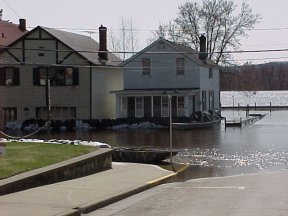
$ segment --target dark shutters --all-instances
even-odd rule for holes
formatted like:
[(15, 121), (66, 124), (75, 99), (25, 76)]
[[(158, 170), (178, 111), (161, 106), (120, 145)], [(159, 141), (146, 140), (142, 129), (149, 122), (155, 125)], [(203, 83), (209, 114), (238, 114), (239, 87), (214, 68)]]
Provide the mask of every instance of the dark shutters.
[(4, 68), (0, 68), (0, 85), (5, 85), (5, 72)]
[(39, 68), (33, 68), (33, 85), (40, 85), (40, 79), (39, 72)]
[(14, 77), (13, 81), (13, 85), (20, 85), (20, 75), (19, 70), (20, 72), (19, 68), (14, 68), (13, 73), (13, 79)]
[(73, 71), (73, 85), (79, 85), (79, 68), (74, 68)]
[(153, 116), (150, 114), (152, 114), (152, 110), (151, 105), (152, 107), (151, 102), (151, 97), (149, 96), (145, 96), (144, 99), (144, 117), (149, 117)]
[(128, 118), (134, 118), (135, 116), (135, 97), (128, 97)]
[(161, 117), (161, 96), (154, 96), (153, 99), (153, 108), (154, 112), (153, 116), (156, 117)]

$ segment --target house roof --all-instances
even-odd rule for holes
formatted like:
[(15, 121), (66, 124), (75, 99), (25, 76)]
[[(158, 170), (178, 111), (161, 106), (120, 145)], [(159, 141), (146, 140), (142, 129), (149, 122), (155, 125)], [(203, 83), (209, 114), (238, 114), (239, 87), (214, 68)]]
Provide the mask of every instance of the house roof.
[(56, 29), (39, 26), (37, 26), (27, 34), (19, 38), (10, 44), (9, 43), (9, 47), (11, 47), (18, 42), (24, 39), (34, 32), (40, 29), (41, 29), (47, 32), (47, 33), (67, 46), (94, 65), (109, 66), (119, 66), (122, 61), (121, 59), (110, 53), (108, 53), (108, 61), (100, 61), (98, 55), (99, 48), (99, 44), (94, 40), (90, 37), (83, 35), (78, 34), (64, 31)]
[(119, 66), (122, 61), (121, 59), (114, 55), (110, 53), (108, 53), (108, 61), (105, 61), (105, 64), (99, 60), (98, 54), (99, 48), (99, 44), (95, 40), (88, 36), (78, 34), (64, 31), (51, 28), (44, 27), (40, 27), (43, 29), (51, 35), (53, 36), (59, 40), (72, 49), (92, 63), (92, 64), (99, 65)]
[(141, 51), (134, 55), (130, 58), (126, 60), (126, 61), (122, 63), (123, 66), (127, 64), (127, 63), (131, 61), (138, 56), (149, 51), (149, 49), (159, 42), (163, 42), (167, 45), (168, 45), (184, 55), (189, 58), (196, 63), (202, 66), (217, 67), (218, 67), (218, 65), (208, 59), (204, 61), (199, 59), (199, 52), (196, 51), (190, 47), (167, 40), (161, 37), (145, 48)]
[(27, 31), (21, 31), (19, 28), (19, 24), (15, 24), (11, 22), (2, 20), (0, 18), (0, 50), (4, 48), (16, 40), (21, 37), (29, 31), (25, 30)]

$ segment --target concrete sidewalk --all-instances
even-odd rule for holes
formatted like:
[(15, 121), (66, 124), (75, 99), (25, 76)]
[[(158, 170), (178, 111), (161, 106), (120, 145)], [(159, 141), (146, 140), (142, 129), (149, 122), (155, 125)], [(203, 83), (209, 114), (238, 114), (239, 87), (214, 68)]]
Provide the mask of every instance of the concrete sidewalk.
[(113, 163), (112, 169), (81, 178), (49, 185), (31, 189), (11, 194), (0, 196), (0, 215), (5, 212), (5, 216), (21, 216), (25, 215), (50, 216), (54, 215), (61, 216), (77, 216), (82, 213), (86, 213), (107, 205), (155, 186), (176, 175), (177, 173), (162, 169), (160, 167), (153, 165), (126, 163)]

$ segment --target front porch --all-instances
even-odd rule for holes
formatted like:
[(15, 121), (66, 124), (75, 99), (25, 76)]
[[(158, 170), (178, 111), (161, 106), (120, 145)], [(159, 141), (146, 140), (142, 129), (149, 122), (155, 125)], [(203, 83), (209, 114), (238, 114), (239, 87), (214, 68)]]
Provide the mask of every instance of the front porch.
[(191, 89), (180, 90), (178, 89), (171, 90), (126, 90), (115, 92), (116, 96), (116, 110), (117, 118), (162, 118), (169, 117), (169, 102), (168, 95), (171, 94), (172, 117), (190, 117), (192, 113), (196, 111), (200, 111), (200, 107), (201, 103), (199, 103), (200, 97), (199, 90)]

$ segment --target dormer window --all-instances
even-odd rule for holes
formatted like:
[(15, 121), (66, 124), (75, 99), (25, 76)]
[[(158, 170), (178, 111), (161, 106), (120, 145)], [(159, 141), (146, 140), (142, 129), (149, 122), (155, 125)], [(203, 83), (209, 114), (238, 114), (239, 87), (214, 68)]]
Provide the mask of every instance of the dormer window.
[(143, 58), (142, 61), (142, 74), (143, 76), (150, 75), (151, 75), (151, 63), (150, 58)]

